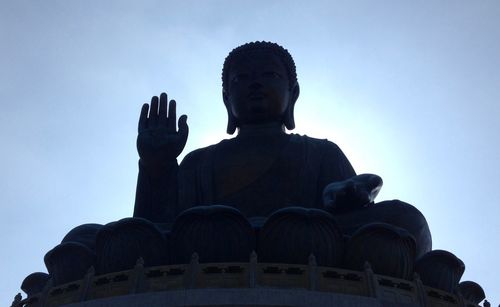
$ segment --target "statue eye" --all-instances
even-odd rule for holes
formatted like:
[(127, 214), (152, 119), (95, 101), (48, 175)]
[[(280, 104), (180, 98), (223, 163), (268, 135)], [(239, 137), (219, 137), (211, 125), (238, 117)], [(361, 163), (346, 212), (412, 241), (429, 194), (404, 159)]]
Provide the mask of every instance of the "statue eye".
[(248, 79), (249, 75), (244, 73), (240, 74), (238, 74), (231, 79), (232, 84), (233, 83), (237, 83)]
[(267, 78), (270, 78), (277, 79), (281, 78), (281, 75), (279, 73), (272, 71), (267, 71), (263, 73), (263, 76)]

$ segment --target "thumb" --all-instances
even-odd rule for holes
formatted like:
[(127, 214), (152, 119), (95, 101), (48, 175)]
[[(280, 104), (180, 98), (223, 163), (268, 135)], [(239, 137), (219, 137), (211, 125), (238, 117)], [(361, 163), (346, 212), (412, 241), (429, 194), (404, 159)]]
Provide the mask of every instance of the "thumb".
[(179, 119), (178, 121), (178, 125), (179, 129), (178, 131), (179, 135), (186, 143), (187, 139), (189, 132), (189, 128), (187, 124), (187, 117), (186, 115), (182, 115)]

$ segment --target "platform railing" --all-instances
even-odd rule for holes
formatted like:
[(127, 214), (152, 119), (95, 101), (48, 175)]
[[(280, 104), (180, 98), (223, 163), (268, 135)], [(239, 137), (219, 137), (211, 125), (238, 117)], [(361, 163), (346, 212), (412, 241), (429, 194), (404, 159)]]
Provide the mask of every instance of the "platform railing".
[(250, 256), (249, 262), (221, 263), (199, 263), (199, 256), (194, 253), (189, 264), (168, 265), (145, 268), (143, 258), (138, 259), (133, 269), (100, 275), (95, 275), (95, 269), (91, 267), (84, 278), (80, 280), (52, 287), (49, 283), (41, 293), (23, 299), (18, 294), (10, 307), (50, 307), (96, 299), (133, 294), (185, 289), (222, 288), (294, 288), (375, 298), (382, 301), (411, 304), (428, 307), (437, 306), (447, 307), (455, 306), (466, 307), (479, 306), (465, 300), (457, 295), (423, 285), (418, 275), (414, 274), (413, 281), (375, 274), (367, 261), (363, 271), (355, 271), (339, 268), (317, 266), (315, 256), (310, 255), (308, 265), (301, 265), (277, 263), (259, 263), (254, 251)]

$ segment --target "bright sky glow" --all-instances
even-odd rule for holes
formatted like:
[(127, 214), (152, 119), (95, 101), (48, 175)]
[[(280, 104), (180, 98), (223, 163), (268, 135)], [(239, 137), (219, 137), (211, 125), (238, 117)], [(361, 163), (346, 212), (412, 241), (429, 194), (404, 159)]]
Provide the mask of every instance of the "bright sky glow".
[(132, 215), (137, 172), (136, 129), (141, 104), (164, 91), (178, 102), (178, 113), (188, 115), (190, 136), (184, 153), (225, 139), (226, 113), (222, 102), (220, 74), (224, 58), (231, 49), (243, 43), (256, 40), (274, 41), (288, 48), (296, 61), (301, 92), (296, 108), (296, 133), (332, 140), (343, 149), (358, 173), (372, 172), (381, 175), (385, 184), (377, 200), (398, 199), (414, 204), (427, 218), (433, 237), (434, 249), (445, 249), (454, 253), (466, 263), (463, 280), (473, 280), (481, 284), (493, 306), (500, 304), (499, 256), (500, 152), (500, 2), (495, 0), (385, 1), (194, 1), (35, 1), (20, 0), (0, 2), (0, 173), (0, 231), (1, 255), (0, 305), (9, 306), (24, 277), (35, 271), (45, 271), (43, 256), (72, 228), (85, 222), (106, 223)]

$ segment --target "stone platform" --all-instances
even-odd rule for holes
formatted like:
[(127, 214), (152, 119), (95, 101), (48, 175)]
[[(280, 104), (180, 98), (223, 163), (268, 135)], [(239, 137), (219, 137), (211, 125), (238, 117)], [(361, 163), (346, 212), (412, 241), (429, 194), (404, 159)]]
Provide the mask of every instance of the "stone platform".
[(146, 306), (155, 307), (166, 306), (348, 306), (437, 306), (442, 307), (461, 306), (466, 307), (479, 306), (466, 301), (461, 297), (444, 291), (424, 286), (416, 273), (413, 280), (401, 279), (375, 274), (367, 262), (364, 271), (355, 271), (338, 268), (316, 266), (314, 255), (310, 257), (308, 265), (301, 265), (257, 262), (255, 254), (247, 263), (199, 263), (195, 253), (190, 264), (144, 267), (142, 259), (138, 259), (135, 269), (95, 276), (92, 267), (84, 279), (54, 287), (47, 287), (43, 292), (17, 302), (13, 307), (41, 307), (64, 306), (79, 307)]

